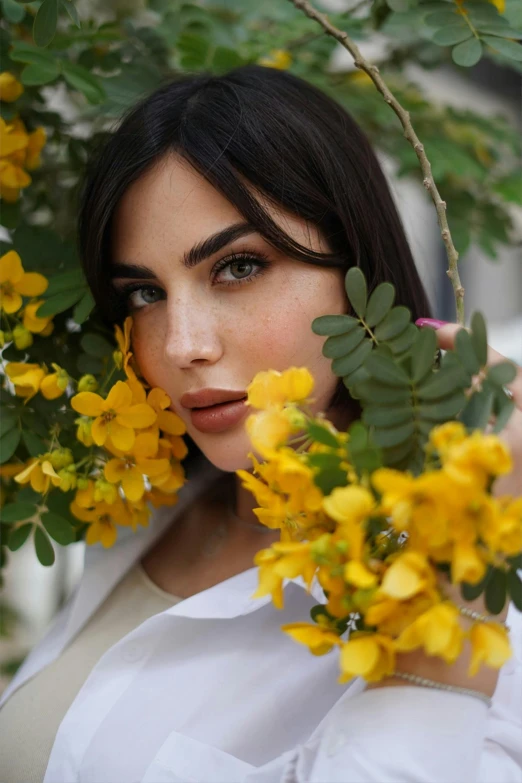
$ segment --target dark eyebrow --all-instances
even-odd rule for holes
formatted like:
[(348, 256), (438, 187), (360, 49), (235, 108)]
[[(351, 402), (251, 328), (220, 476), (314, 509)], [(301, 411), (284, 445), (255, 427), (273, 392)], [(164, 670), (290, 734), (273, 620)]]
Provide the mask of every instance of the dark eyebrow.
[[(182, 259), (182, 263), (186, 268), (191, 269), (209, 257), (217, 253), (224, 247), (239, 238), (253, 233), (257, 233), (257, 229), (252, 224), (245, 222), (240, 222), (229, 226), (202, 241), (185, 253)], [(111, 265), (111, 277), (146, 279), (155, 278), (155, 273), (148, 267), (142, 265), (115, 263)]]

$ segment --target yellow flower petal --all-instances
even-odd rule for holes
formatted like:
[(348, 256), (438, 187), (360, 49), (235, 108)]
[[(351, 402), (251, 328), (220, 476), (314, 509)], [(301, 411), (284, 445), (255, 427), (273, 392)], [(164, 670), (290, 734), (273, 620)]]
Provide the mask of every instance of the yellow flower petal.
[(19, 254), (16, 251), (12, 250), (0, 257), (0, 284), (8, 281), (14, 284), (21, 280), (24, 272)]
[(135, 468), (129, 468), (124, 474), (121, 480), (121, 484), (126, 497), (131, 502), (135, 502), (141, 499), (145, 491), (145, 488), (142, 474)]
[(125, 464), (122, 460), (118, 458), (114, 458), (107, 462), (104, 468), (104, 475), (108, 482), (113, 483), (119, 483), (124, 475), (126, 468)]
[[(134, 429), (123, 426), (117, 419), (110, 422), (108, 426), (108, 432), (110, 439), (116, 448), (123, 452), (127, 452), (131, 450), (134, 444), (135, 436)], [(94, 433), (94, 423), (93, 426), (93, 438), (96, 440)]]
[(371, 512), (375, 507), (375, 501), (373, 495), (367, 490), (362, 487), (356, 486), (336, 487), (330, 495), (323, 500), (323, 507), (326, 512), (331, 518), (340, 523), (349, 522), (359, 523), (366, 519)]
[(97, 417), (101, 415), (104, 411), (104, 401), (98, 394), (91, 392), (80, 392), (71, 398), (70, 403), (72, 408), (79, 413), (86, 416)]
[(93, 440), (95, 444), (99, 446), (104, 445), (107, 439), (108, 435), (108, 426), (106, 422), (100, 417), (95, 419), (92, 423), (91, 430), (91, 435)]
[(511, 658), (512, 652), (507, 632), (505, 628), (497, 623), (474, 623), (469, 634), (472, 647), (472, 654), (470, 664), (468, 671), (468, 676), (475, 676), (482, 663), (497, 669), (504, 665), (505, 662)]
[(334, 645), (341, 645), (341, 640), (339, 636), (331, 631), (321, 628), (314, 624), (301, 622), (296, 622), (281, 626), (281, 629), (296, 641), (309, 647), (311, 653), (315, 655), (322, 655), (329, 652)]
[[(24, 273), (21, 279), (15, 285), (17, 291), (24, 296), (36, 297), (45, 292), (49, 284), (48, 279), (39, 273), (31, 272), (29, 273)], [(49, 320), (49, 317), (45, 318), (46, 322)], [(39, 301), (38, 306), (42, 303)]]
[(13, 102), (17, 100), (24, 91), (23, 85), (18, 81), (14, 75), (6, 71), (1, 73), (0, 74), (0, 100), (7, 102)]
[(146, 428), (153, 424), (157, 418), (157, 413), (148, 405), (144, 403), (118, 409), (116, 418), (119, 423), (125, 427), (134, 428)]
[(178, 415), (171, 411), (162, 410), (157, 413), (157, 426), (164, 432), (171, 435), (179, 436), (185, 434), (186, 430), (184, 422)]
[(377, 577), (364, 564), (359, 561), (352, 560), (346, 564), (344, 572), (345, 580), (361, 589), (368, 589), (374, 586), (377, 581)]
[(11, 291), (6, 291), (4, 290), (0, 292), (0, 304), (2, 308), (7, 314), (11, 314), (18, 311), (22, 305), (22, 298), (19, 293), (13, 290)]
[(111, 388), (104, 405), (104, 410), (113, 410), (117, 411), (123, 408), (126, 408), (130, 406), (132, 401), (132, 392), (126, 383), (122, 381), (117, 381), (115, 385)]

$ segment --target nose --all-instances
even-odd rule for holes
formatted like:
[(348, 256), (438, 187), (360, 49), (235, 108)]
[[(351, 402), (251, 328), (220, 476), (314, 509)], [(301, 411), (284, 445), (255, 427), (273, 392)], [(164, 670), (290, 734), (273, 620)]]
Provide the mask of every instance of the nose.
[(186, 369), (201, 364), (212, 364), (218, 361), (223, 352), (218, 320), (211, 310), (208, 305), (186, 297), (179, 296), (168, 306), (168, 317), (167, 332), (164, 345), (164, 355), (169, 364), (174, 365), (180, 369)]

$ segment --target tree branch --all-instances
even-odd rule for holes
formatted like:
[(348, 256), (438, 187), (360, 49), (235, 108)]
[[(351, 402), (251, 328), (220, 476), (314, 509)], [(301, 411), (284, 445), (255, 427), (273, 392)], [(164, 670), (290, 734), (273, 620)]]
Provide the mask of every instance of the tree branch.
[(425, 153), (423, 145), (417, 136), (411, 123), (409, 112), (404, 109), (389, 89), (381, 77), (377, 66), (369, 63), (361, 54), (357, 46), (350, 38), (347, 33), (337, 28), (330, 23), (326, 14), (320, 13), (306, 0), (290, 0), (296, 7), (301, 10), (310, 18), (318, 22), (326, 32), (342, 44), (344, 48), (348, 50), (353, 57), (355, 66), (367, 73), (381, 94), (397, 115), (404, 130), (404, 135), (413, 147), (421, 166), (424, 186), (429, 193), (434, 203), (437, 212), (438, 222), (448, 258), (448, 267), (447, 274), (452, 283), (456, 305), (457, 320), (459, 324), (464, 324), (464, 289), (461, 283), (458, 270), (458, 259), (459, 255), (453, 243), (446, 215), (446, 202), (442, 200), (433, 178), (431, 165)]

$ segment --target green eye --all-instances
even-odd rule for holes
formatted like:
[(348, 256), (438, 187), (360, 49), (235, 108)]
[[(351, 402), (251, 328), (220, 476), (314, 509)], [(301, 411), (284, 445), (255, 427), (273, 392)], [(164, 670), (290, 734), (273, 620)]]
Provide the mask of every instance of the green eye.
[[(253, 268), (253, 264), (249, 262), (245, 261), (237, 261), (230, 265), (230, 270), (234, 277), (240, 279), (247, 276), (252, 273)], [(237, 270), (238, 274), (235, 274)]]

